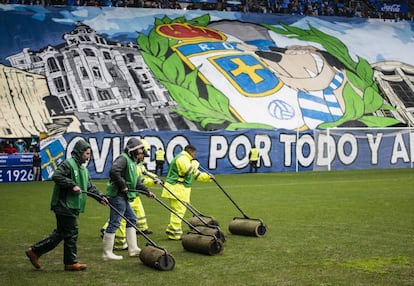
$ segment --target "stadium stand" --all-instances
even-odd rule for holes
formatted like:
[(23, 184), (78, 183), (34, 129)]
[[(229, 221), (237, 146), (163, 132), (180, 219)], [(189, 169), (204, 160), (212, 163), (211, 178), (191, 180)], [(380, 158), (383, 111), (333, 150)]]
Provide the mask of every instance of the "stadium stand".
[(144, 0), (0, 0), (0, 4), (13, 4), (53, 6), (101, 6), (124, 7), (155, 8), (182, 9), (193, 10), (197, 9), (208, 10), (238, 11), (248, 13), (282, 13), (296, 15), (319, 16), (331, 16), (356, 17), (390, 19), (397, 21), (402, 20), (414, 20), (414, 1), (406, 0), (181, 0), (177, 1), (163, 0), (150, 1)]

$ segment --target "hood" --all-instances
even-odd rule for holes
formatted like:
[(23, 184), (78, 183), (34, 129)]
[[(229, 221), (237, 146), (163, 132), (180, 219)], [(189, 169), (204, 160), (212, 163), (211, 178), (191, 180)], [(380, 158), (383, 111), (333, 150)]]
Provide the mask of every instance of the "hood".
[(77, 141), (71, 153), (72, 157), (79, 165), (85, 163), (82, 159), (82, 154), (89, 148), (91, 148), (89, 143), (88, 143), (84, 140), (80, 139), (82, 140)]
[(144, 148), (144, 145), (141, 140), (138, 139), (134, 137), (133, 137), (129, 139), (126, 145), (125, 151), (128, 153), (132, 151), (136, 150), (140, 148)]

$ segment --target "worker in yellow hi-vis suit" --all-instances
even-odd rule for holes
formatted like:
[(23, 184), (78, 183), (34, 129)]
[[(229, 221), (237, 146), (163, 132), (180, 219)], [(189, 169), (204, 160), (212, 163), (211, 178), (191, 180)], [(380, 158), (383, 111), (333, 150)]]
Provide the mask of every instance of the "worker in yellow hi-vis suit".
[(193, 180), (194, 179), (201, 182), (212, 182), (214, 176), (204, 172), (198, 171), (199, 163), (195, 158), (196, 148), (191, 145), (187, 145), (182, 152), (179, 153), (170, 163), (164, 189), (161, 196), (169, 199), (171, 209), (175, 211), (178, 215), (177, 217), (174, 213), (170, 213), (170, 221), (165, 232), (170, 240), (180, 240), (183, 233), (182, 226), (182, 221), (187, 209), (177, 198), (186, 203), (190, 203), (191, 188)]
[(163, 173), (165, 158), (165, 152), (161, 147), (156, 151), (155, 156), (156, 165), (155, 172), (158, 176), (158, 172), (160, 177), (161, 175), (162, 177)]
[[(142, 177), (142, 182), (145, 186), (150, 187), (162, 182), (154, 173), (149, 172), (146, 168), (144, 164), (144, 158), (149, 156), (150, 147), (148, 143), (143, 139), (140, 140), (144, 145), (144, 150), (147, 152), (142, 156), (138, 156), (138, 161), (137, 171), (138, 177)], [(130, 204), (135, 213), (137, 217), (137, 228), (147, 235), (152, 234), (152, 232), (149, 228), (145, 212), (140, 196), (137, 196)], [(126, 220), (121, 220), (120, 227), (116, 230), (115, 238), (114, 249), (119, 250), (126, 250), (128, 246), (126, 242)], [(108, 224), (107, 222), (101, 229), (101, 232), (105, 231)]]
[(258, 169), (259, 151), (255, 146), (256, 145), (253, 145), (249, 153), (249, 163), (250, 167), (249, 171), (251, 174), (254, 168), (255, 173), (257, 173)]

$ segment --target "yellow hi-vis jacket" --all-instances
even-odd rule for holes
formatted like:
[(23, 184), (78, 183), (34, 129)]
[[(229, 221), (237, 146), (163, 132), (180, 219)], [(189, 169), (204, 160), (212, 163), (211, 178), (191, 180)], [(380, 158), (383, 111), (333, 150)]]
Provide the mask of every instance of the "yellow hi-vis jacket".
[[(212, 181), (209, 174), (202, 172), (198, 171), (199, 162), (193, 159), (191, 155), (187, 151), (182, 151), (171, 161), (166, 180), (165, 187), (169, 190), (163, 189), (161, 196), (165, 198), (176, 199), (174, 196), (185, 202), (190, 202), (191, 188), (193, 179), (203, 182), (208, 182)], [(174, 195), (172, 195), (167, 190), (171, 191)]]
[(158, 178), (158, 176), (157, 175), (153, 173), (148, 171), (145, 166), (141, 161), (137, 166), (137, 171), (138, 177), (140, 177), (143, 184), (148, 187), (151, 187), (155, 185), (154, 178)]
[(158, 149), (155, 154), (156, 154), (155, 160), (158, 161), (164, 161), (165, 159), (165, 151), (161, 149)]
[(259, 152), (258, 149), (254, 148), (252, 148), (250, 152), (250, 156), (249, 160), (252, 161), (258, 161), (259, 156)]

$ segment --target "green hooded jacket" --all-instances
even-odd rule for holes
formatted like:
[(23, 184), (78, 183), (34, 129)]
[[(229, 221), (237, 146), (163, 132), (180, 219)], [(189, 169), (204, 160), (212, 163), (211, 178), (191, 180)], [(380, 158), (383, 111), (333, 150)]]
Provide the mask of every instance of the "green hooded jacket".
[[(138, 176), (137, 167), (137, 163), (135, 162), (124, 152), (120, 156), (126, 160), (125, 168), (123, 171), (122, 177), (118, 179), (123, 181), (128, 189), (140, 189), (140, 184), (137, 183), (140, 181), (140, 176)], [(116, 197), (119, 193), (119, 182), (117, 186), (117, 184), (110, 180), (107, 185), (107, 190), (106, 195), (109, 197)], [(129, 192), (126, 194), (128, 200), (132, 201), (138, 196), (138, 192)], [(117, 159), (114, 163), (113, 167), (120, 163), (121, 160), (117, 158)], [(120, 176), (122, 174), (117, 174)]]
[(94, 198), (99, 201), (102, 196), (102, 194), (90, 180), (88, 170), (83, 164), (85, 163), (82, 159), (82, 154), (91, 146), (84, 140), (77, 141), (71, 154), (72, 157), (67, 159), (60, 164), (53, 174), (52, 179), (55, 183), (51, 201), (51, 209), (56, 213), (62, 215), (75, 216), (79, 215), (79, 213), (84, 211), (86, 202), (86, 193), (77, 193), (73, 192), (73, 186), (79, 186), (83, 192), (88, 192), (94, 194)]

